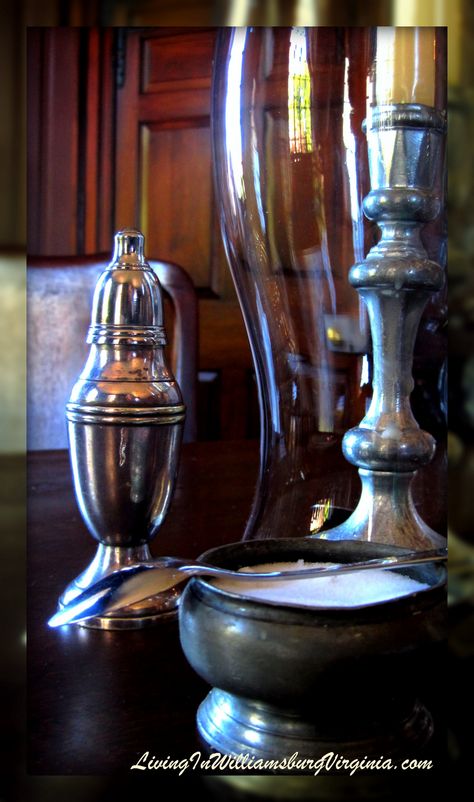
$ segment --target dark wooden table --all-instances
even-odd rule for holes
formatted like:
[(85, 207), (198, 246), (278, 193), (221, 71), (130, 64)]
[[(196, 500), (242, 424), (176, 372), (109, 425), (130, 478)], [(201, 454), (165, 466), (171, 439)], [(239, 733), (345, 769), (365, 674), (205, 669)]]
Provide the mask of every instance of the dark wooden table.
[[(81, 571), (93, 555), (96, 545), (83, 523), (74, 498), (67, 452), (33, 452), (29, 459), (28, 537), (29, 541), (28, 576), (29, 770), (37, 774), (98, 774), (126, 770), (145, 750), (162, 757), (187, 755), (199, 747), (195, 731), (195, 713), (208, 688), (192, 670), (181, 652), (176, 619), (142, 631), (108, 632), (73, 627), (51, 630), (45, 624), (66, 584)], [(240, 539), (248, 515), (258, 470), (258, 447), (253, 441), (234, 444), (192, 444), (184, 446), (176, 492), (168, 518), (152, 546), (152, 551), (194, 557), (211, 546)]]
[[(66, 584), (82, 570), (94, 553), (95, 543), (84, 525), (75, 502), (67, 452), (33, 452), (29, 457), (28, 490), (28, 666), (29, 684), (28, 703), (29, 771), (34, 774), (106, 774), (126, 772), (141, 754), (184, 757), (200, 747), (195, 728), (195, 711), (209, 689), (194, 672), (181, 652), (176, 620), (141, 631), (108, 632), (71, 627), (51, 631), (46, 625)], [(214, 545), (240, 540), (250, 509), (258, 471), (258, 446), (254, 441), (185, 444), (176, 491), (170, 513), (152, 546), (152, 552), (193, 557)], [(424, 482), (417, 484), (422, 509), (432, 526), (439, 522), (440, 494), (433, 491), (440, 466), (428, 470)]]

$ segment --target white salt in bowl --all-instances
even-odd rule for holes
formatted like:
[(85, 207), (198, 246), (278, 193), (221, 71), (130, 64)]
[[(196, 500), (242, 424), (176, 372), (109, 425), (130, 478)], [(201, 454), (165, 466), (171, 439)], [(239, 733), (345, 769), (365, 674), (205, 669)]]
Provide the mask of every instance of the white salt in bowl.
[(326, 566), (331, 567), (334, 563), (316, 562), (301, 559), (291, 562), (274, 562), (244, 567), (238, 570), (247, 574), (278, 572), (301, 572), (301, 578), (295, 577), (290, 580), (276, 580), (271, 583), (262, 579), (249, 580), (246, 585), (231, 576), (213, 579), (213, 584), (223, 590), (237, 595), (241, 598), (253, 599), (296, 607), (300, 606), (320, 609), (360, 607), (392, 600), (428, 589), (430, 585), (397, 570), (371, 569), (369, 574), (364, 570), (347, 574), (330, 573), (326, 576), (312, 576), (305, 578), (305, 571), (312, 568), (322, 569)]
[[(302, 600), (288, 598), (290, 587), (284, 587), (285, 599), (251, 598), (247, 586), (225, 588), (204, 578), (192, 578), (182, 596), (179, 614), (181, 645), (191, 666), (214, 688), (198, 710), (197, 723), (202, 739), (212, 747), (233, 755), (250, 748), (254, 754), (268, 756), (291, 748), (307, 754), (322, 744), (353, 750), (386, 747), (387, 751), (421, 746), (432, 736), (432, 719), (420, 700), (420, 691), (435, 680), (445, 634), (446, 600), (446, 569), (437, 563), (403, 569), (403, 575), (414, 582), (413, 591), (391, 600), (375, 601), (363, 593), (365, 583), (369, 587), (371, 571), (353, 580), (359, 586), (348, 607), (333, 599), (331, 606), (322, 605), (321, 593), (316, 606), (309, 606), (306, 591)], [(236, 570), (247, 566), (303, 560), (307, 562), (354, 562), (407, 552), (396, 547), (370, 543), (302, 539), (246, 541), (213, 549), (201, 556), (204, 562)]]

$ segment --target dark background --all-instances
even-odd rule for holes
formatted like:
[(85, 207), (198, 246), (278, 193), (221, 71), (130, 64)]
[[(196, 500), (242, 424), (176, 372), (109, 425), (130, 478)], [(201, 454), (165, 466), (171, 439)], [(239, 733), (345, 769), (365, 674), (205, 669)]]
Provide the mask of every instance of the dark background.
[[(253, 3), (246, 20), (230, 19), (230, 3), (175, 2), (80, 2), (72, 0), (3, 2), (0, 56), (1, 91), (0, 142), (3, 181), (0, 196), (0, 256), (10, 260), (2, 269), (3, 301), (7, 300), (1, 344), (2, 390), (10, 405), (2, 405), (2, 436), (8, 444), (0, 465), (1, 541), (4, 551), (0, 579), (3, 597), (2, 722), (2, 752), (4, 784), (1, 799), (40, 802), (47, 799), (107, 800), (120, 791), (149, 794), (161, 791), (167, 799), (179, 781), (179, 790), (191, 794), (199, 783), (209, 798), (233, 798), (228, 787), (223, 792), (214, 780), (169, 776), (112, 778), (27, 777), (24, 756), (25, 710), (25, 684), (24, 565), (26, 533), (24, 439), (24, 286), (18, 276), (9, 276), (11, 258), (17, 270), (24, 272), (24, 253), (26, 241), (26, 142), (25, 42), (26, 26), (160, 25), (211, 26), (229, 24), (294, 24), (295, 3)], [(474, 417), (472, 395), (472, 347), (474, 316), (472, 265), (473, 236), (472, 193), (472, 136), (474, 132), (472, 96), (472, 12), (467, 2), (445, 3), (444, 18), (433, 19), (432, 3), (410, 3), (410, 19), (395, 18), (391, 2), (349, 2), (345, 4), (315, 3), (312, 24), (449, 24), (450, 50), (460, 52), (461, 73), (452, 72), (450, 91), (450, 209), (451, 399), (450, 432), (452, 444), (450, 506), (453, 555), (471, 559), (473, 537), (471, 496), (474, 476)], [(449, 747), (452, 764), (449, 793), (453, 792), (463, 770), (469, 763), (470, 734), (469, 723), (472, 719), (473, 615), (471, 603), (472, 593), (469, 581), (455, 584), (455, 603), (451, 608), (451, 670), (446, 686), (451, 705)], [(294, 778), (287, 798), (345, 798), (345, 791), (321, 783), (305, 791), (299, 778)], [(362, 779), (350, 785), (351, 798), (381, 797), (380, 789), (372, 791)], [(253, 784), (256, 793), (266, 778), (255, 778)], [(16, 345), (14, 371), (9, 358)], [(14, 421), (15, 436), (7, 438)], [(267, 786), (267, 798), (276, 798)], [(411, 778), (411, 790), (416, 791), (416, 782)], [(428, 785), (420, 780), (424, 792)]]

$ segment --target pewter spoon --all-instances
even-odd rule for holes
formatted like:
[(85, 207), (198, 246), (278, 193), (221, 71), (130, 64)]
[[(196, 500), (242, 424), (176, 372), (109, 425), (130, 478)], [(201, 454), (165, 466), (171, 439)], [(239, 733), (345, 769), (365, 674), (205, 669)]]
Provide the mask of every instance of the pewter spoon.
[(49, 627), (57, 627), (100, 615), (108, 614), (164, 591), (193, 576), (225, 577), (241, 581), (274, 581), (320, 577), (371, 569), (386, 569), (412, 566), (424, 563), (444, 561), (447, 557), (447, 548), (436, 550), (410, 553), (400, 556), (392, 556), (353, 563), (331, 564), (326, 567), (315, 567), (284, 571), (276, 571), (261, 573), (237, 571), (220, 568), (200, 562), (173, 557), (164, 557), (123, 568), (111, 573), (74, 598), (71, 603), (61, 608), (48, 622)]

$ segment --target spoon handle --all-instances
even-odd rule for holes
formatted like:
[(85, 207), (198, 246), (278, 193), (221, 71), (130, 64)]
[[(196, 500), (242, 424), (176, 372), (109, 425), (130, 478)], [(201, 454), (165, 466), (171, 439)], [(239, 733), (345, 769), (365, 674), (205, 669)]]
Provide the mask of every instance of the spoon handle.
[(325, 566), (302, 568), (293, 570), (277, 571), (261, 573), (241, 570), (237, 572), (227, 569), (218, 569), (211, 566), (202, 566), (201, 571), (198, 566), (190, 566), (189, 575), (207, 574), (221, 576), (228, 576), (238, 580), (281, 580), (313, 578), (333, 574), (345, 574), (361, 570), (394, 569), (401, 567), (408, 567), (426, 563), (439, 562), (447, 560), (447, 548), (420, 552), (412, 552), (406, 555), (372, 559), (367, 561), (352, 563), (336, 563)]

